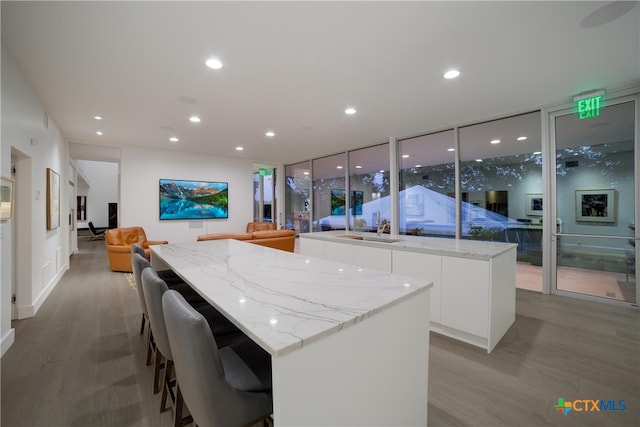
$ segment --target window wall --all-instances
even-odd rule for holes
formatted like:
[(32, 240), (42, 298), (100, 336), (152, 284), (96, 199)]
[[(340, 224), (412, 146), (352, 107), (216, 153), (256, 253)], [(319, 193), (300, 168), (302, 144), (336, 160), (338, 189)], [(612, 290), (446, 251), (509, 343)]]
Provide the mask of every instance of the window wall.
[(285, 215), (283, 224), (286, 229), (294, 229), (297, 233), (310, 231), (311, 197), (311, 161), (306, 161), (295, 164), (286, 166), (285, 171)]
[(517, 270), (517, 282), (519, 287), (542, 291), (542, 231), (543, 195), (541, 141), (541, 113), (537, 111), (529, 113), (459, 128), (461, 208), (461, 238), (468, 239), (517, 243), (517, 258), (520, 263)]
[[(516, 232), (510, 232), (524, 225), (540, 225), (542, 212), (542, 163), (541, 154), (540, 111), (530, 113), (465, 127), (459, 128), (461, 194), (462, 238), (504, 241), (518, 243), (525, 240)], [(521, 250), (527, 250), (524, 244)]]
[(313, 223), (312, 227), (313, 231), (342, 230), (346, 228), (346, 206), (349, 201), (346, 191), (346, 187), (345, 168), (347, 163), (345, 153), (312, 160), (313, 172)]
[(455, 237), (456, 216), (455, 211), (455, 161), (454, 130), (445, 131), (399, 140), (398, 145), (399, 167), (399, 234), (405, 234), (445, 237)]
[[(295, 227), (301, 231), (349, 230), (371, 232), (377, 230), (376, 219), (394, 221), (390, 228), (404, 234), (517, 243), (517, 287), (539, 291), (577, 294), (634, 303), (638, 298), (635, 276), (639, 256), (635, 248), (638, 241), (638, 153), (637, 92), (608, 99), (597, 119), (579, 121), (569, 105), (547, 108), (545, 118), (537, 111), (397, 140), (396, 145), (382, 144), (312, 160), (287, 167), (287, 227), (291, 229), (297, 213), (311, 197), (310, 208), (304, 208), (312, 222), (310, 227)], [(595, 278), (599, 285), (586, 290), (584, 277)], [(294, 172), (296, 168), (311, 169), (312, 179)], [(611, 282), (611, 287), (600, 286), (606, 281)], [(586, 276), (577, 276), (579, 270), (586, 272)]]
[(390, 197), (389, 144), (388, 143), (349, 152), (350, 185), (348, 219), (350, 230), (376, 232), (378, 227), (376, 223), (379, 214), (379, 223), (390, 223), (390, 214), (391, 202)]

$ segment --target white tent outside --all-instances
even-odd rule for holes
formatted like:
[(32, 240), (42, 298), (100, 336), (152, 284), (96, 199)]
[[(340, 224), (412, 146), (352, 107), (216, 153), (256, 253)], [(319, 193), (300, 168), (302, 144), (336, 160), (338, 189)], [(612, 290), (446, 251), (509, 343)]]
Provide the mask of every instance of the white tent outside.
[[(407, 232), (417, 227), (423, 228), (422, 234), (455, 234), (455, 199), (448, 196), (418, 185), (406, 189), (399, 192), (400, 206), (406, 207), (400, 211), (400, 232)], [(463, 235), (467, 233), (472, 225), (487, 228), (503, 230), (507, 228), (521, 226), (519, 222), (481, 207), (475, 206), (466, 202), (462, 202)], [(390, 196), (385, 196), (362, 204), (362, 215), (356, 215), (354, 223), (361, 226), (356, 228), (376, 229), (376, 215), (380, 211), (380, 219), (390, 221)], [(334, 229), (345, 228), (345, 215), (340, 215), (322, 217), (320, 221), (321, 226)], [(361, 219), (367, 222), (359, 224), (356, 221)]]

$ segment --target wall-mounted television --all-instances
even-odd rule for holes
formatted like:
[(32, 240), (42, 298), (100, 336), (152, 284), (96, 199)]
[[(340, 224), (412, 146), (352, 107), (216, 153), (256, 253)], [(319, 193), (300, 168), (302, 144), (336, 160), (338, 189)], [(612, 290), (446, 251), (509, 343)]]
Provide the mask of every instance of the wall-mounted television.
[(159, 220), (192, 220), (221, 219), (228, 218), (228, 182), (192, 181), (168, 179), (159, 179)]
[[(346, 204), (345, 199), (345, 190), (339, 189), (331, 189), (331, 214), (336, 216), (345, 214), (345, 208)], [(355, 206), (355, 215), (362, 215), (363, 191), (352, 191), (351, 194), (350, 206), (351, 204), (350, 214), (354, 214), (354, 204)]]

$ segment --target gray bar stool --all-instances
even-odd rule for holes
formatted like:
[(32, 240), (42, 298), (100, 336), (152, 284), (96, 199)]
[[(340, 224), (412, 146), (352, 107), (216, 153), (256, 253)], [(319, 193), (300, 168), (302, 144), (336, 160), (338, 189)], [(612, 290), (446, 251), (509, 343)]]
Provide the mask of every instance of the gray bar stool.
[[(142, 271), (141, 279), (144, 296), (146, 301), (151, 328), (154, 332), (154, 339), (156, 344), (153, 393), (158, 393), (162, 388), (162, 393), (160, 411), (162, 412), (167, 409), (167, 397), (171, 397), (171, 402), (176, 412), (177, 419), (181, 419), (182, 408), (176, 404), (176, 397), (173, 390), (175, 383), (172, 377), (173, 362), (171, 349), (168, 341), (164, 317), (162, 309), (162, 295), (169, 290), (165, 281), (161, 279), (153, 268), (146, 268)], [(248, 339), (245, 335), (211, 306), (206, 302), (194, 308), (215, 325), (213, 329), (219, 340), (221, 345), (227, 345)], [(164, 371), (163, 379), (160, 378), (163, 367)]]
[(205, 318), (190, 306), (178, 292), (168, 291), (163, 296), (163, 308), (168, 336), (175, 365), (177, 380), (179, 384), (178, 393), (182, 396), (194, 420), (198, 425), (210, 427), (219, 426), (230, 427), (251, 425), (260, 421), (265, 425), (270, 425), (270, 416), (273, 410), (271, 387), (271, 356), (250, 340), (219, 348), (213, 333)]

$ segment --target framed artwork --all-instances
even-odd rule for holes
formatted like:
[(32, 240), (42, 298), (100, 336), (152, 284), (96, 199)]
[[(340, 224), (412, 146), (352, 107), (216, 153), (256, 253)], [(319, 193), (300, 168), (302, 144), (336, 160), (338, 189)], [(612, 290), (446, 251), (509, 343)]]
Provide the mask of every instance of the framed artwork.
[(13, 216), (13, 211), (14, 205), (13, 201), (14, 187), (14, 180), (3, 176), (0, 179), (0, 221), (12, 220)]
[(168, 179), (159, 179), (159, 220), (191, 220), (224, 219), (228, 218), (228, 183), (213, 181), (192, 181)]
[(610, 223), (615, 222), (615, 189), (604, 189), (600, 190), (575, 190), (576, 221), (587, 222), (606, 222)]
[[(331, 216), (341, 215), (345, 215), (346, 203), (346, 197), (345, 190), (339, 189), (330, 189), (331, 201)], [(351, 193), (351, 198), (350, 203), (351, 207), (349, 211), (349, 215), (362, 215), (363, 197), (363, 191), (359, 191), (353, 190)]]
[(543, 212), (543, 199), (541, 193), (526, 193), (525, 196), (525, 214), (531, 216), (542, 216)]
[(51, 169), (47, 167), (47, 180), (46, 178), (47, 190), (46, 206), (47, 212), (47, 230), (54, 230), (60, 226), (60, 175)]

